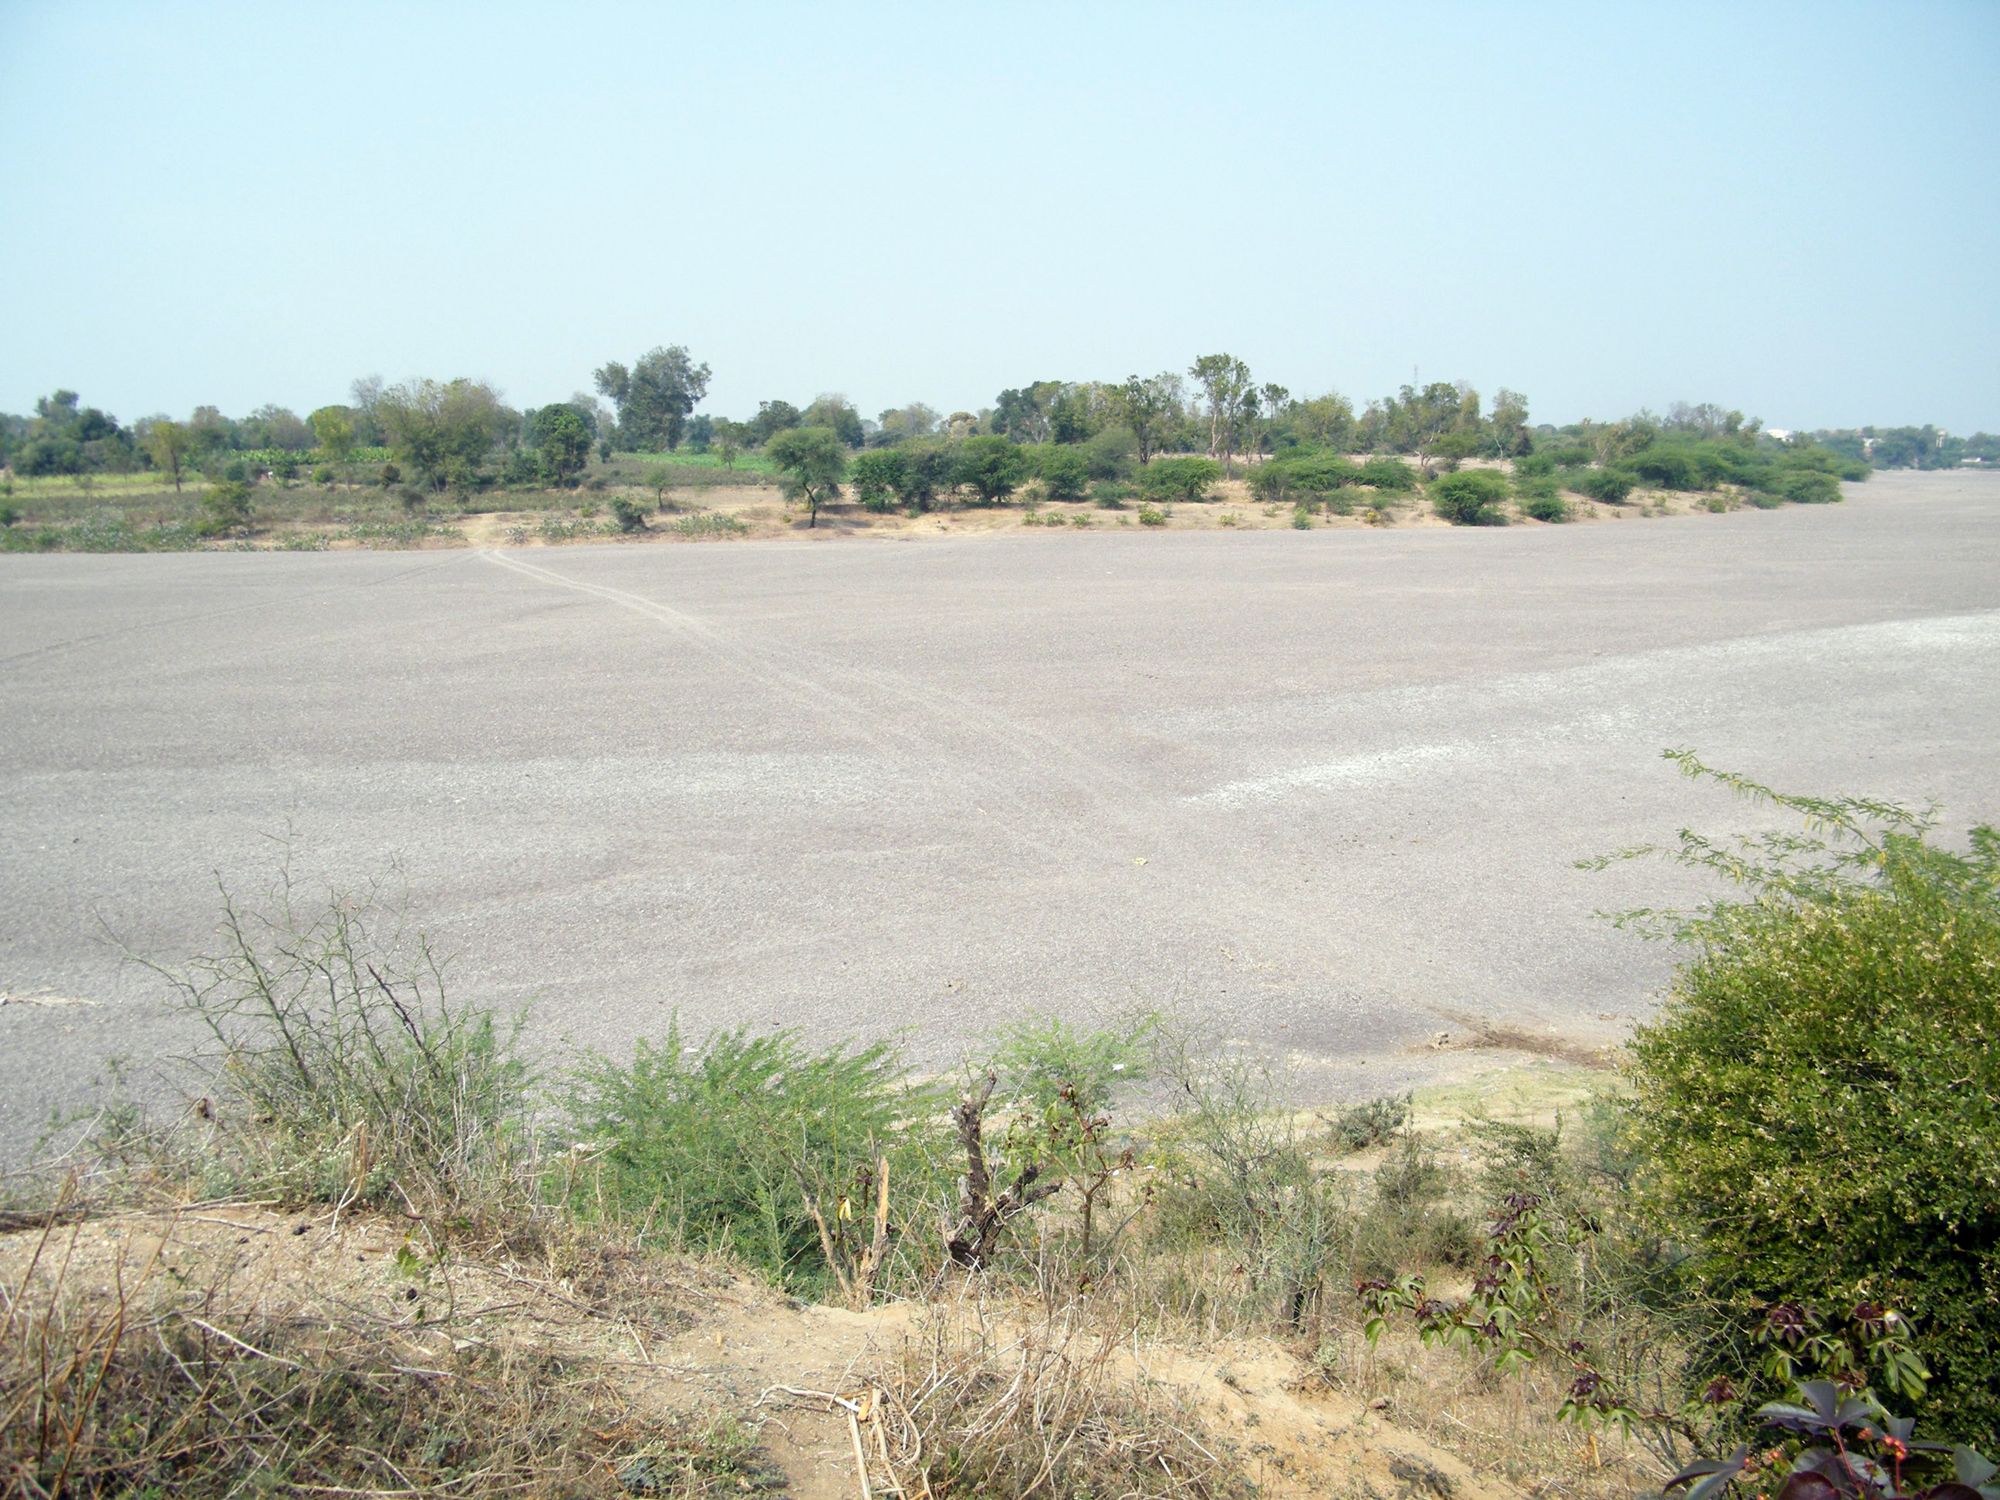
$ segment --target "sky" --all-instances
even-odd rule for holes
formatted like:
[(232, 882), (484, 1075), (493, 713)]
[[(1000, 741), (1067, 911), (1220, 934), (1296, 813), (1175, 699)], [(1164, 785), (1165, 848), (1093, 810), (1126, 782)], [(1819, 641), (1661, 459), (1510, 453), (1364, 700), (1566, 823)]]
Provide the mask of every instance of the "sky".
[(2000, 431), (2000, 2), (1919, 4), (1001, 4), (942, 6), (846, 4), (121, 4), (0, 0), (0, 147), (10, 170), (0, 225), (0, 411), (64, 386), (121, 417), (341, 402), (357, 375), (486, 378), (522, 408), (588, 390), (596, 366), (677, 342), (714, 368), (706, 411), (748, 417), (761, 399), (844, 392), (867, 414), (911, 400), (971, 411), (1034, 379), (1123, 379), (1226, 351), (1299, 396), (1337, 389), (1360, 403), (1418, 377), (1521, 390), (1542, 422), (1711, 400), (1788, 428), (1935, 422), (1955, 432)]

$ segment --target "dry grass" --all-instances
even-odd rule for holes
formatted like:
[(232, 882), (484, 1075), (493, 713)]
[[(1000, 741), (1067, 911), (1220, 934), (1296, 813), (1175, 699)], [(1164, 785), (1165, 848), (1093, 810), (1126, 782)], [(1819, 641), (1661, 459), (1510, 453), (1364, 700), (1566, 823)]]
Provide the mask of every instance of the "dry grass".
[(72, 1279), (76, 1234), (49, 1227), (40, 1236), (25, 1272), (0, 1291), (0, 1474), (8, 1496), (142, 1495), (217, 1496), (277, 1490), (309, 1494), (596, 1495), (617, 1493), (607, 1454), (627, 1433), (628, 1407), (607, 1383), (577, 1374), (546, 1354), (512, 1352), (473, 1341), (440, 1343), (379, 1321), (245, 1314), (223, 1285), (182, 1283), (163, 1258), (164, 1237), (149, 1252), (115, 1265), (109, 1294)]

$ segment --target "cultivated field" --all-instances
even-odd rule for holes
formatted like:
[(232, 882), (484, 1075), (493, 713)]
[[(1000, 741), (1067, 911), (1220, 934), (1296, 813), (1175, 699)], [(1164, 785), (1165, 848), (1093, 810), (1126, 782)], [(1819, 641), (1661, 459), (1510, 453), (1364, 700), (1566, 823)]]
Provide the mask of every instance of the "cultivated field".
[(109, 1055), (144, 1061), (170, 1045), (156, 982), (118, 949), (171, 959), (204, 947), (215, 912), (212, 871), (245, 888), (268, 879), (287, 836), (299, 871), (359, 878), (398, 858), (419, 915), (457, 952), (461, 993), (532, 1008), (534, 1036), (617, 1048), (668, 1021), (797, 1024), (818, 1037), (904, 1030), (937, 1061), (1008, 1016), (1174, 1007), (1307, 1064), (1304, 1088), (1360, 1096), (1461, 1067), (1478, 1044), (1588, 1053), (1646, 1008), (1669, 957), (1592, 919), (1592, 910), (1691, 893), (1661, 866), (1582, 874), (1570, 862), (1643, 839), (1754, 823), (1756, 811), (1680, 782), (1656, 753), (1671, 744), (1785, 787), (1945, 800), (1951, 827), (2000, 816), (1991, 770), (2000, 720), (2000, 477), (1880, 474), (1843, 504), (1630, 525), (1149, 535), (1136, 527), (821, 546), (467, 548), (409, 553), (12, 557), (0, 562), (0, 1062), (0, 1129), (16, 1155), (52, 1107), (80, 1103)]

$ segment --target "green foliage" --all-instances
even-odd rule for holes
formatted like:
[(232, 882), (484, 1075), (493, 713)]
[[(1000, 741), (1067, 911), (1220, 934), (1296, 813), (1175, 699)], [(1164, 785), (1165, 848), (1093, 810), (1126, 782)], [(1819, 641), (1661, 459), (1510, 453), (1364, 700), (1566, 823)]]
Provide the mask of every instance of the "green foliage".
[(1403, 493), (1414, 490), (1418, 482), (1418, 475), (1412, 466), (1397, 458), (1370, 458), (1359, 466), (1358, 483), (1383, 491)]
[(1327, 502), (1344, 511), (1346, 507), (1337, 503), (1336, 498), (1342, 490), (1362, 483), (1361, 469), (1340, 454), (1325, 449), (1296, 449), (1282, 456), (1258, 465), (1251, 472), (1249, 483), (1253, 494), (1264, 503), (1281, 503), (1302, 498), (1312, 503)]
[(1142, 504), (1137, 514), (1137, 518), (1142, 526), (1153, 527), (1161, 527), (1167, 523), (1169, 516), (1167, 512), (1151, 504)]
[(1629, 474), (1610, 468), (1588, 468), (1566, 473), (1564, 483), (1570, 490), (1607, 504), (1623, 504), (1634, 489), (1634, 480)]
[(628, 446), (645, 451), (673, 450), (679, 446), (691, 411), (705, 397), (711, 373), (707, 364), (695, 364), (684, 346), (654, 347), (629, 369), (618, 361), (609, 362), (595, 372), (596, 389), (617, 406), (619, 436)]
[(865, 509), (871, 512), (884, 513), (892, 509), (900, 493), (908, 484), (908, 457), (901, 449), (892, 447), (869, 450), (858, 455), (850, 462), (849, 477), (856, 496)]
[(1312, 529), (1313, 525), (1312, 512), (1306, 504), (1302, 503), (1294, 506), (1291, 523), (1293, 529)]
[(1095, 505), (1104, 509), (1121, 510), (1137, 493), (1136, 486), (1125, 482), (1113, 480), (1098, 480), (1090, 486), (1090, 498)]
[(1628, 913), (1693, 945), (1659, 1017), (1631, 1042), (1632, 1133), (1649, 1164), (1636, 1183), (1641, 1208), (1662, 1231), (1689, 1242), (1694, 1275), (1712, 1296), (1741, 1309), (1779, 1299), (1836, 1307), (1872, 1299), (1907, 1310), (1936, 1378), (1921, 1411), (1965, 1436), (2000, 1424), (2000, 1373), (1989, 1356), (2000, 1343), (2000, 959), (2000, 832), (1975, 827), (1962, 854), (1930, 841), (1934, 815), (1876, 801), (1789, 796), (1707, 767), (1682, 751), (1674, 756), (1688, 775), (1710, 779), (1797, 818), (1805, 827), (1719, 842), (1685, 831), (1670, 857), (1733, 881), (1745, 894), (1690, 914)]
[(578, 1209), (650, 1223), (671, 1242), (690, 1250), (731, 1252), (772, 1279), (802, 1292), (825, 1291), (831, 1274), (801, 1181), (846, 1183), (887, 1155), (893, 1179), (918, 1197), (934, 1177), (940, 1142), (933, 1126), (938, 1100), (910, 1082), (904, 1064), (886, 1044), (812, 1052), (791, 1032), (754, 1036), (742, 1030), (714, 1034), (698, 1046), (686, 1043), (676, 1021), (657, 1045), (640, 1041), (628, 1065), (593, 1057), (582, 1067), (568, 1106), (585, 1143), (567, 1191)]
[(1833, 473), (1804, 469), (1795, 469), (1777, 476), (1770, 484), (1771, 491), (1788, 502), (1800, 504), (1838, 503), (1842, 498), (1839, 479)]
[(1222, 476), (1221, 466), (1213, 460), (1199, 457), (1155, 458), (1140, 471), (1138, 481), (1140, 493), (1145, 499), (1160, 504), (1179, 502), (1193, 503), (1203, 501)]
[(1520, 503), (1523, 514), (1533, 519), (1547, 523), (1558, 524), (1572, 520), (1572, 514), (1569, 504), (1556, 494), (1538, 492), (1522, 496)]
[(1491, 470), (1470, 470), (1445, 475), (1428, 486), (1428, 495), (1438, 515), (1455, 525), (1502, 525), (1506, 520), (1497, 507), (1508, 497), (1509, 485), (1503, 476)]
[(629, 497), (620, 495), (613, 497), (610, 503), (613, 516), (621, 532), (628, 534), (647, 530), (645, 506)]
[(1091, 475), (1088, 459), (1076, 446), (1046, 443), (1033, 450), (1034, 472), (1040, 481), (1046, 498), (1052, 501), (1070, 502), (1084, 499)]
[(1088, 1114), (1107, 1110), (1117, 1089), (1143, 1081), (1148, 1075), (1147, 1041), (1156, 1023), (1150, 1016), (1118, 1028), (1080, 1029), (1053, 1015), (1033, 1016), (1002, 1028), (995, 1036), (990, 1064), (1009, 1093), (1026, 1107), (1041, 1113), (1068, 1097)]
[(1094, 434), (1076, 447), (1085, 459), (1089, 475), (1094, 480), (1129, 480), (1137, 469), (1139, 441), (1130, 429), (1122, 426), (1109, 426)]
[(803, 502), (809, 507), (809, 526), (816, 526), (818, 509), (825, 503), (838, 497), (847, 466), (848, 452), (834, 432), (825, 428), (791, 428), (775, 434), (765, 446), (765, 453), (781, 475), (783, 492), (788, 502)]
[(572, 404), (562, 403), (539, 408), (529, 414), (526, 425), (528, 445), (535, 450), (537, 466), (542, 478), (552, 485), (569, 487), (578, 480), (587, 466), (593, 428), (582, 412)]
[(211, 485), (200, 500), (204, 530), (211, 535), (225, 535), (247, 531), (252, 521), (251, 488), (246, 481), (239, 479), (225, 479)]
[(956, 483), (971, 489), (981, 504), (992, 505), (1004, 502), (1031, 473), (1031, 460), (1027, 450), (1005, 438), (992, 435), (980, 435), (964, 439), (958, 446), (953, 477)]
[(208, 1039), (204, 1086), (216, 1092), (211, 1110), (221, 1134), (205, 1144), (195, 1165), (217, 1190), (261, 1190), (338, 1202), (397, 1203), (477, 1197), (507, 1172), (524, 1127), (524, 1094), (531, 1075), (514, 1046), (519, 1027), (503, 1028), (489, 1010), (459, 1005), (449, 995), (444, 966), (423, 935), (405, 930), (398, 911), (374, 886), (358, 892), (329, 891), (307, 906), (301, 889), (286, 876), (256, 910), (222, 890), (221, 948), (176, 970), (155, 967)]

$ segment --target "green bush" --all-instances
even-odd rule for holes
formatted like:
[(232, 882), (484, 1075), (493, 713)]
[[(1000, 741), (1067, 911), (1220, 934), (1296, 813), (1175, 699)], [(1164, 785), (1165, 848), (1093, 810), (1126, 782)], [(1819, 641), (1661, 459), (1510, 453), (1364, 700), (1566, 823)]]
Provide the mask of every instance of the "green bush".
[(1155, 458), (1139, 472), (1139, 489), (1143, 497), (1156, 503), (1199, 502), (1207, 498), (1210, 490), (1222, 477), (1221, 466), (1213, 460), (1196, 457)]
[(1129, 428), (1107, 427), (1076, 446), (1085, 459), (1090, 478), (1100, 480), (1128, 480), (1137, 468), (1138, 440)]
[(1505, 518), (1497, 508), (1508, 496), (1509, 486), (1504, 476), (1490, 470), (1469, 470), (1446, 475), (1433, 482), (1427, 490), (1433, 507), (1441, 517), (1455, 525), (1505, 525)]
[(744, 1031), (718, 1033), (697, 1047), (685, 1045), (677, 1021), (657, 1045), (640, 1041), (628, 1065), (593, 1057), (582, 1068), (568, 1104), (590, 1162), (567, 1183), (568, 1198), (580, 1209), (651, 1223), (671, 1242), (689, 1250), (733, 1253), (768, 1277), (805, 1294), (827, 1291), (830, 1273), (808, 1205), (807, 1183), (843, 1193), (885, 1155), (899, 1201), (921, 1202), (935, 1175), (937, 1101), (910, 1082), (903, 1063), (887, 1045), (810, 1051), (790, 1031), (756, 1037)]
[(1089, 464), (1084, 454), (1072, 445), (1046, 444), (1032, 450), (1035, 474), (1041, 482), (1046, 498), (1052, 501), (1075, 501), (1084, 498), (1090, 477)]
[(1003, 503), (1030, 474), (1031, 460), (1027, 450), (1003, 437), (992, 435), (968, 437), (958, 445), (953, 476), (955, 482), (972, 490), (981, 504), (992, 505)]
[(1291, 523), (1293, 529), (1312, 529), (1313, 522), (1311, 509), (1303, 503), (1294, 506)]
[(626, 496), (621, 495), (613, 497), (610, 503), (614, 518), (620, 530), (626, 533), (634, 533), (646, 530), (645, 508), (641, 503)]
[[(1872, 1300), (1910, 1314), (1934, 1377), (1921, 1412), (1960, 1438), (1992, 1433), (2000, 1418), (2000, 1131), (2000, 831), (1976, 828), (1963, 855), (1929, 842), (1930, 816), (1874, 802), (1782, 796), (1733, 776), (1725, 783), (1799, 817), (1807, 829), (1722, 845), (1685, 833), (1673, 857), (1746, 886), (1748, 899), (1713, 905), (1672, 928), (1693, 947), (1658, 1018), (1631, 1042), (1632, 1130), (1645, 1163), (1635, 1182), (1641, 1208), (1662, 1234), (1688, 1247), (1691, 1273), (1707, 1292), (1747, 1317), (1758, 1304), (1784, 1300), (1833, 1310)], [(1719, 776), (1682, 754), (1690, 775)]]
[(1026, 1018), (996, 1032), (990, 1064), (1017, 1104), (1040, 1114), (1058, 1105), (1066, 1091), (1084, 1113), (1094, 1114), (1107, 1109), (1117, 1091), (1147, 1077), (1149, 1054), (1143, 1045), (1154, 1024), (1150, 1017), (1118, 1028), (1080, 1029), (1051, 1014)]
[(1090, 486), (1090, 497), (1096, 506), (1106, 509), (1122, 509), (1136, 494), (1136, 487), (1127, 482), (1115, 480), (1097, 480)]
[(1523, 514), (1535, 520), (1553, 524), (1565, 523), (1571, 519), (1571, 507), (1559, 495), (1536, 492), (1525, 496), (1519, 501)]
[(1361, 464), (1357, 475), (1359, 483), (1379, 490), (1393, 492), (1409, 492), (1417, 487), (1418, 477), (1413, 467), (1399, 459), (1382, 457), (1370, 459)]
[(1149, 527), (1157, 527), (1164, 526), (1169, 518), (1167, 512), (1150, 504), (1142, 504), (1137, 514), (1140, 524)]
[(209, 535), (224, 535), (248, 530), (252, 520), (251, 489), (246, 481), (225, 478), (211, 486), (201, 497), (202, 528)]
[(899, 448), (882, 448), (864, 451), (850, 462), (848, 477), (855, 494), (865, 509), (875, 513), (886, 513), (894, 507), (899, 493), (908, 483), (908, 458)]
[(1634, 481), (1629, 475), (1614, 469), (1589, 468), (1569, 473), (1565, 480), (1566, 486), (1575, 492), (1604, 503), (1623, 504), (1634, 489)]
[(1839, 479), (1832, 473), (1810, 469), (1793, 469), (1779, 475), (1767, 488), (1788, 502), (1799, 504), (1838, 503), (1842, 498)]

